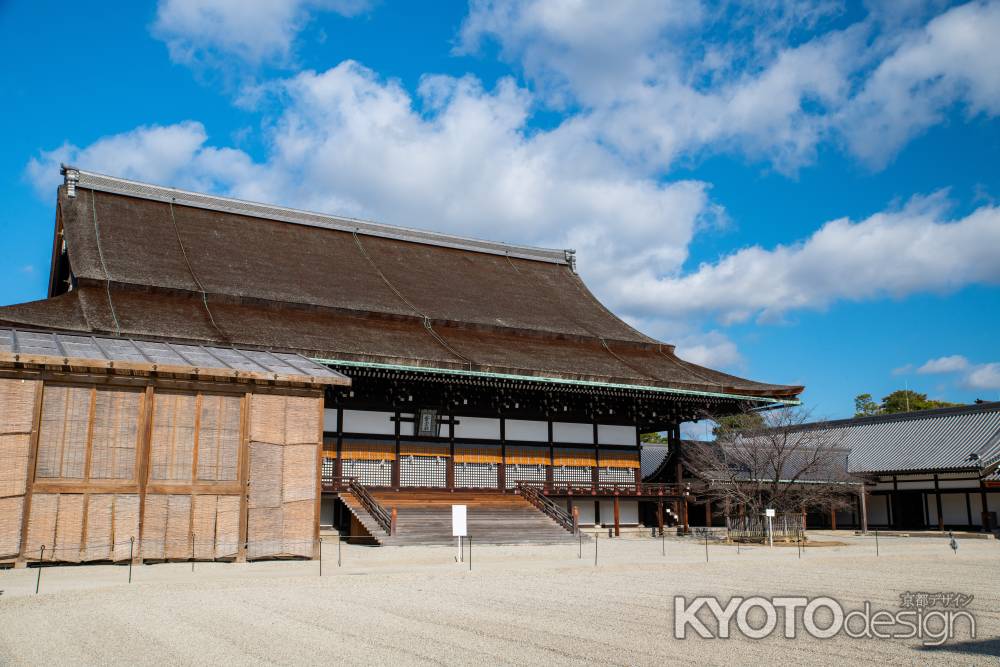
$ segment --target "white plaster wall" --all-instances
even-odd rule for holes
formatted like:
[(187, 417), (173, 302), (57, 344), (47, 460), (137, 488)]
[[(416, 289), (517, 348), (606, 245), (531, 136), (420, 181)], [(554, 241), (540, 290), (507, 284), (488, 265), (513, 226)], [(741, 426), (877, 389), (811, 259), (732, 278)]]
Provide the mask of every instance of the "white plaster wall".
[(579, 444), (593, 443), (593, 425), (589, 424), (558, 422), (553, 422), (553, 441), (565, 443), (581, 443)]
[(580, 525), (593, 525), (595, 521), (595, 506), (593, 500), (588, 500), (586, 501), (574, 501), (572, 506), (578, 509)]
[(356, 433), (365, 433), (387, 435), (393, 435), (395, 432), (394, 423), (391, 419), (394, 413), (385, 412), (350, 410), (344, 410), (343, 427), (345, 432)]
[[(401, 421), (400, 426), (400, 436), (411, 436), (415, 435), (415, 422)], [(400, 418), (412, 419), (415, 417), (414, 413), (401, 413)]]
[(978, 526), (982, 526), (982, 499), (979, 493), (976, 493), (970, 496), (970, 501), (972, 516), (972, 524)]
[(508, 419), (505, 423), (505, 436), (507, 440), (516, 440), (538, 442), (548, 442), (548, 426), (546, 421), (536, 421)]
[(499, 440), (500, 436), (500, 420), (497, 418), (484, 418), (460, 416), (455, 416), (456, 420), (459, 422), (454, 428), (455, 438), (478, 438)]
[(337, 429), (337, 409), (324, 409), (324, 431), (335, 432)]
[(636, 443), (636, 428), (631, 426), (607, 425), (598, 425), (598, 440), (599, 444), (628, 445), (633, 447)]

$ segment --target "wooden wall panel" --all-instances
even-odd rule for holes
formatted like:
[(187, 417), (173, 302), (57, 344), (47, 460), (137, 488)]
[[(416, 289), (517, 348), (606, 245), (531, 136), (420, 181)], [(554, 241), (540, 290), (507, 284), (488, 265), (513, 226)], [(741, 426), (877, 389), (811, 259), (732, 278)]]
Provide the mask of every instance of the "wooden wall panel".
[(314, 503), (311, 499), (284, 503), (282, 509), (282, 550), (284, 554), (305, 557), (310, 557), (313, 552), (313, 532)]
[(166, 536), (165, 555), (166, 559), (189, 559), (191, 555), (191, 545), (190, 541), (192, 500), (191, 496), (175, 494), (167, 496)]
[(43, 544), (50, 553), (55, 542), (56, 518), (58, 507), (58, 494), (44, 494), (34, 493), (32, 499), (28, 521), (28, 528), (24, 554), (25, 558), (29, 560), (38, 560), (40, 548)]
[(306, 397), (285, 397), (286, 430), (284, 444), (306, 444), (315, 445), (317, 441), (317, 434), (320, 429), (320, 412), (316, 402), (322, 399)]
[(85, 496), (78, 494), (59, 494), (58, 499), (58, 506), (55, 536), (55, 548), (51, 559), (68, 562), (80, 562), (82, 534), (84, 519)]
[(250, 440), (254, 441), (280, 445), (285, 443), (285, 402), (284, 397), (275, 395), (259, 395), (255, 394), (252, 398), (252, 407), (250, 413)]
[(138, 555), (141, 544), (139, 538), (139, 496), (135, 494), (120, 494), (113, 497), (113, 539), (114, 543), (113, 556), (114, 561), (124, 561), (129, 558), (130, 538), (135, 538), (134, 555)]
[(136, 454), (139, 441), (139, 423), (144, 393), (138, 390), (102, 389), (97, 390), (95, 399), (90, 478), (97, 480), (134, 480), (136, 475)]
[(44, 389), (36, 471), (36, 478), (82, 480), (84, 476), (85, 461), (89, 430), (91, 402), (93, 389), (89, 387), (70, 387), (47, 384)]
[(198, 495), (193, 497), (192, 516), (192, 532), (194, 543), (194, 553), (196, 559), (213, 559), (215, 554), (216, 529), (218, 497), (214, 495)]
[(165, 559), (165, 549), (168, 496), (161, 494), (146, 494), (141, 539), (141, 555), (143, 559)]
[(218, 496), (217, 504), (215, 534), (216, 538), (214, 558), (229, 558), (237, 556), (239, 537), (240, 496)]
[(197, 480), (202, 481), (235, 481), (238, 477), (238, 457), (240, 441), (241, 407), (242, 400), (240, 396), (218, 395), (203, 395), (199, 424), (198, 439), (198, 471)]
[(316, 445), (288, 445), (283, 448), (283, 466), (281, 482), (282, 503), (315, 499), (316, 470)]
[(248, 504), (251, 509), (261, 507), (275, 508), (280, 507), (282, 490), (283, 452), (283, 446), (258, 442), (250, 442), (250, 485), (248, 497)]
[(21, 496), (26, 492), (26, 485), (28, 476), (30, 445), (30, 434), (8, 434), (0, 435), (0, 497)]
[(196, 395), (167, 392), (156, 392), (154, 401), (153, 424), (150, 455), (151, 480), (158, 481), (192, 482), (192, 475), (195, 435)]
[(24, 500), (22, 496), (0, 498), (0, 558), (9, 558), (17, 556), (20, 550), (21, 534)]
[(32, 429), (34, 397), (37, 382), (17, 379), (0, 379), (0, 434), (30, 433)]
[(86, 535), (83, 552), (83, 560), (87, 561), (108, 560), (112, 558), (112, 540), (113, 504), (114, 496), (110, 494), (91, 494), (87, 500), (86, 517)]

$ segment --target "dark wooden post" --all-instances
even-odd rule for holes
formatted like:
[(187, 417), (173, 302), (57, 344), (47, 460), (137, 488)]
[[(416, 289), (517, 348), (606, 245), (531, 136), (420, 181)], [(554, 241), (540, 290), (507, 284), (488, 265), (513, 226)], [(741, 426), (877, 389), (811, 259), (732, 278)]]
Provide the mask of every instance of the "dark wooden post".
[(712, 527), (713, 523), (712, 518), (712, 503), (710, 499), (706, 499), (705, 506), (705, 515), (706, 527)]
[(686, 495), (683, 499), (682, 510), (682, 520), (685, 534), (689, 532), (689, 513), (688, 500)]
[(659, 530), (662, 535), (664, 528), (664, 507), (663, 502), (661, 499), (657, 504), (657, 521)]
[(619, 497), (617, 493), (616, 493), (613, 499), (614, 525), (614, 533), (616, 537), (620, 536), (620, 510)]
[(936, 507), (939, 531), (944, 532), (944, 523), (942, 507), (942, 500), (940, 491), (939, 478), (938, 474), (934, 474), (934, 483)]
[(497, 481), (498, 487), (501, 492), (506, 493), (507, 488), (506, 481), (506, 473), (507, 461), (506, 450), (505, 421), (501, 416), (500, 421), (500, 437), (501, 461), (498, 466), (497, 475)]
[(832, 530), (837, 530), (836, 509), (832, 507), (830, 511), (831, 527)]
[(399, 490), (400, 486), (400, 468), (401, 464), (400, 449), (400, 420), (401, 414), (399, 410), (395, 410), (394, 433), (395, 458), (391, 468), (391, 485), (395, 490)]
[(981, 510), (982, 532), (988, 532), (993, 528), (990, 524), (989, 516), (988, 499), (984, 480), (981, 477), (979, 481), (981, 502)]
[(859, 493), (860, 507), (860, 517), (862, 533), (867, 535), (868, 529), (867, 504), (867, 490), (863, 482)]

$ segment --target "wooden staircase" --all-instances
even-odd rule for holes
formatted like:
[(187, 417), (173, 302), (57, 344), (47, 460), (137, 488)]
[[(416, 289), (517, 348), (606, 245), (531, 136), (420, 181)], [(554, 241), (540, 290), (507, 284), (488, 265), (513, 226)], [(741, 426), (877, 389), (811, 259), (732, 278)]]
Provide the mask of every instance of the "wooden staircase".
[(452, 505), (463, 504), (467, 506), (467, 526), (469, 536), (475, 544), (547, 544), (570, 542), (576, 539), (572, 534), (519, 495), (487, 491), (441, 491), (425, 490), (385, 491), (369, 489), (375, 500), (388, 511), (397, 510), (396, 536), (389, 536), (350, 493), (341, 493), (342, 500), (380, 545), (450, 545), (456, 543), (452, 533)]

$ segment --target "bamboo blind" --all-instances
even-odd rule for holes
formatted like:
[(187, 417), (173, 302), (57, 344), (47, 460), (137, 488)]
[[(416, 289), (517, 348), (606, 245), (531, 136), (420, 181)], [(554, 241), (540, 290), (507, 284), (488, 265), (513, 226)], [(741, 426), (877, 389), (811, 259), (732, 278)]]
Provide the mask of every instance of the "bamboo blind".
[(564, 448), (554, 450), (554, 465), (559, 466), (571, 466), (578, 467), (595, 466), (597, 462), (594, 449), (572, 449)]
[(450, 454), (450, 449), (448, 445), (440, 445), (409, 442), (403, 441), (400, 445), (400, 456), (407, 456), (434, 457), (448, 457)]
[(135, 480), (136, 462), (136, 454), (139, 438), (139, 421), (144, 394), (140, 391), (96, 389), (91, 442), (91, 464), (89, 477), (93, 479), (108, 480)]
[(638, 452), (631, 451), (611, 450), (600, 450), (599, 461), (602, 468), (610, 467), (627, 468), (639, 468), (640, 464)]
[(506, 452), (506, 463), (509, 465), (548, 465), (550, 461), (548, 448), (526, 447), (507, 447)]
[(51, 479), (83, 479), (90, 420), (90, 411), (94, 389), (89, 387), (71, 387), (46, 385), (44, 389), (36, 471), (36, 477)]
[(484, 446), (480, 447), (474, 446), (456, 446), (455, 451), (455, 463), (469, 463), (500, 464), (502, 460), (500, 447), (496, 446)]
[(381, 443), (350, 441), (345, 439), (342, 444), (341, 451), (341, 458), (353, 460), (384, 460), (388, 461), (395, 460), (395, 447), (394, 443)]
[(194, 462), (195, 440), (195, 419), (197, 396), (179, 393), (157, 392), (154, 399), (153, 425), (150, 455), (151, 479), (158, 481), (191, 482)]
[(37, 382), (14, 379), (0, 379), (0, 434), (30, 433), (32, 429), (32, 419), (34, 396)]
[(0, 497), (19, 496), (25, 494), (28, 471), (28, 463), (30, 448), (30, 434), (6, 434), (0, 436)]
[(8, 558), (18, 555), (20, 547), (24, 497), (19, 496), (4, 498), (0, 498), (0, 558)]
[(203, 395), (202, 400), (198, 433), (198, 481), (235, 481), (238, 477), (238, 459), (240, 439), (241, 398), (237, 396)]

